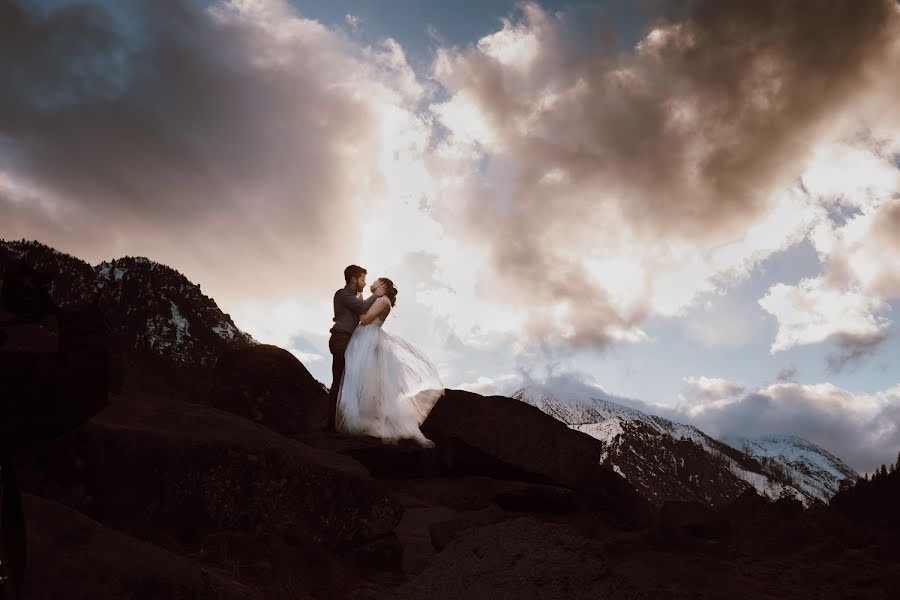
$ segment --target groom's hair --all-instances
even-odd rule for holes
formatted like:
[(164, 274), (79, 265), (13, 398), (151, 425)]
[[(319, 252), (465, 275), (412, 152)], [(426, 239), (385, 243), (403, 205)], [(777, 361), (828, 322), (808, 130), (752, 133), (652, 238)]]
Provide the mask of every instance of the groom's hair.
[(349, 284), (350, 280), (354, 278), (358, 278), (360, 275), (367, 274), (366, 269), (354, 264), (346, 267), (344, 271), (345, 283)]

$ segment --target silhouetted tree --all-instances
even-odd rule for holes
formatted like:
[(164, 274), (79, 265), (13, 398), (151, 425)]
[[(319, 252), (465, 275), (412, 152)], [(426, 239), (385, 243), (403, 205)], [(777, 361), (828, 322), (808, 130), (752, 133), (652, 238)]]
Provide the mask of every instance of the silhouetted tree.
[(880, 473), (879, 473), (881, 478), (885, 478), (887, 476), (887, 472), (886, 465), (882, 462), (880, 469)]

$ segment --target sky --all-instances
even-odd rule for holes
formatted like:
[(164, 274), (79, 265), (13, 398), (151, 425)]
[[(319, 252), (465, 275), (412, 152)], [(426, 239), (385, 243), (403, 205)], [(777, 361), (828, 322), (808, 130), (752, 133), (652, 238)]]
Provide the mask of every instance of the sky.
[(342, 269), (353, 262), (394, 281), (400, 293), (386, 328), (420, 346), (434, 360), (447, 387), (507, 395), (524, 385), (545, 385), (562, 393), (613, 398), (723, 436), (790, 433), (816, 442), (863, 473), (896, 460), (900, 439), (900, 158), (900, 11), (897, 1), (653, 0), (506, 2), (387, 0), (194, 0), (152, 1), (0, 0), (0, 238), (35, 239), (93, 263), (122, 256), (145, 256), (182, 271), (254, 338), (290, 349), (326, 386), (331, 384), (327, 340), (333, 292), (343, 285)]

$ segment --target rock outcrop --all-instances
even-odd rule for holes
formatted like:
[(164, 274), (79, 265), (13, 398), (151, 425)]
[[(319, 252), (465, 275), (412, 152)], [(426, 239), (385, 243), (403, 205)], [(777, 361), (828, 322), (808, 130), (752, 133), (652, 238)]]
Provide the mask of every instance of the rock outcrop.
[(539, 410), (510, 398), (495, 396), (486, 397), (462, 390), (448, 390), (435, 406), (422, 426), (423, 432), (440, 446), (442, 459), (450, 471), (465, 473), (479, 473), (507, 479), (526, 479), (541, 483), (551, 483), (564, 486), (590, 496), (596, 503), (622, 519), (624, 523), (639, 526), (646, 524), (652, 516), (650, 505), (624, 478), (600, 462), (602, 445), (594, 438), (576, 431)]
[(260, 344), (227, 350), (217, 358), (207, 402), (213, 406), (246, 417), (271, 429), (288, 435), (325, 429), (328, 404), (327, 389), (315, 379), (298, 359), (288, 351), (273, 345)]

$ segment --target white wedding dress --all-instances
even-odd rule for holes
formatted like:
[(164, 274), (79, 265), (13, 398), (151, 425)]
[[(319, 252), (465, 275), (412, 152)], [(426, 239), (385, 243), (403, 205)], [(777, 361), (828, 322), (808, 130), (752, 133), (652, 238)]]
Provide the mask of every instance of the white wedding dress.
[(416, 346), (382, 328), (383, 320), (377, 317), (371, 324), (356, 326), (345, 352), (345, 369), (339, 388), (336, 412), (336, 427), (338, 431), (378, 437), (389, 444), (403, 438), (416, 440), (420, 444), (431, 447), (435, 445), (423, 435), (419, 428), (437, 401), (444, 393), (444, 387), (435, 366)]

